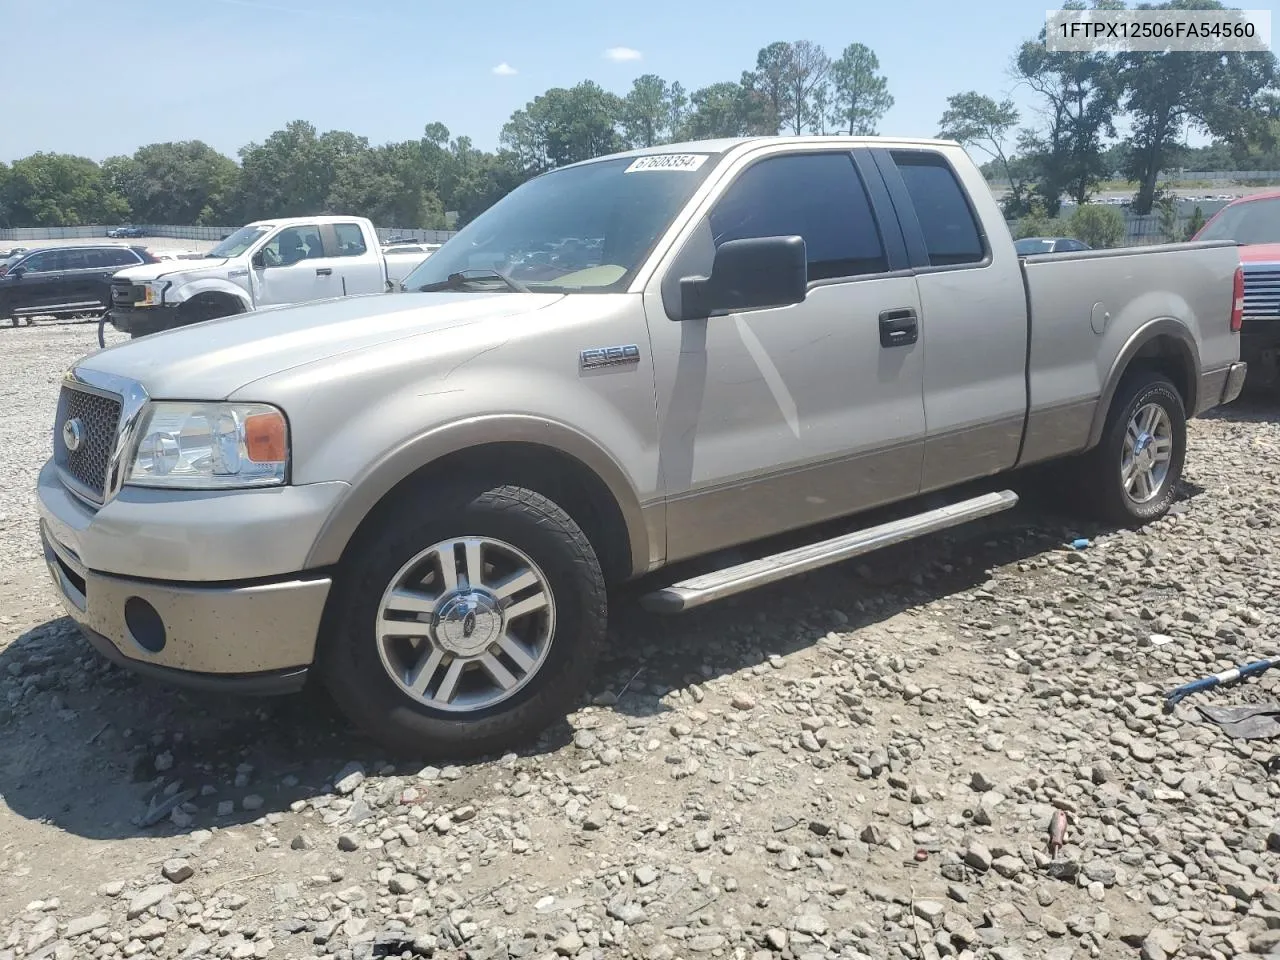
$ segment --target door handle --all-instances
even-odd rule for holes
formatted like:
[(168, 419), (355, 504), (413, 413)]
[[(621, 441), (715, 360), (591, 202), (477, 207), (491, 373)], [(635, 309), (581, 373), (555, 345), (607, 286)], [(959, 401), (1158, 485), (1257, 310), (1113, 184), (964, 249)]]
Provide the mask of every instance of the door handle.
[(879, 316), (880, 344), (885, 348), (905, 346), (915, 344), (918, 340), (918, 318), (914, 309), (910, 308), (883, 310)]
[(316, 269), (316, 276), (328, 276), (332, 274), (332, 268), (324, 267)]

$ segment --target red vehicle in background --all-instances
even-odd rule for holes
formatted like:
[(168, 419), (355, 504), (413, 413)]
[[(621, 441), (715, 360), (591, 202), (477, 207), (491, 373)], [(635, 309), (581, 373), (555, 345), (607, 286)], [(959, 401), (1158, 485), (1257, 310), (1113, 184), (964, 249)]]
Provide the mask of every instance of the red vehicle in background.
[(1221, 209), (1194, 236), (1194, 240), (1233, 240), (1241, 245), (1239, 251), (1244, 277), (1244, 303), (1240, 359), (1248, 363), (1248, 386), (1274, 389), (1280, 385), (1278, 358), (1280, 351), (1280, 190), (1271, 190), (1239, 198)]

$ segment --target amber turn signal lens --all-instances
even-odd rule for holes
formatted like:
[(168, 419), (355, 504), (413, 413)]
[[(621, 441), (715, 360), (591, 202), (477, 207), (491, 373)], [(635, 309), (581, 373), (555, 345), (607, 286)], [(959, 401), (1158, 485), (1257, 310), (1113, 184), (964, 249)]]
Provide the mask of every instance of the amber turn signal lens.
[(250, 415), (244, 422), (245, 443), (249, 460), (256, 463), (278, 463), (287, 460), (287, 426), (283, 415), (275, 412)]

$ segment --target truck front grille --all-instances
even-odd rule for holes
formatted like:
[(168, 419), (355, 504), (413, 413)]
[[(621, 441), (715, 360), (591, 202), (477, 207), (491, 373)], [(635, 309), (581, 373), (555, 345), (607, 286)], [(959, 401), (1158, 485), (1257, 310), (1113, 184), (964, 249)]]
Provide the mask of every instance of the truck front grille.
[(111, 285), (111, 305), (117, 307), (130, 307), (143, 298), (143, 289), (140, 285), (136, 285), (125, 281), (113, 281)]
[(108, 396), (64, 385), (61, 391), (53, 441), (55, 464), (88, 494), (101, 501), (104, 493), (111, 456), (116, 444), (122, 409), (122, 399), (117, 396)]
[(1280, 265), (1268, 265), (1261, 267), (1244, 266), (1244, 309), (1243, 314), (1245, 319), (1280, 319)]

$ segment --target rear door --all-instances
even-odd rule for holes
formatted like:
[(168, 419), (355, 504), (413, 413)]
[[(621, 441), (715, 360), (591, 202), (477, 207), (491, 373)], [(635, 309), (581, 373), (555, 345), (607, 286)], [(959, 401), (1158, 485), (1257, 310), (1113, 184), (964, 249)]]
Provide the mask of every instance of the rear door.
[(322, 231), (330, 258), (327, 263), (338, 277), (341, 295), (359, 295), (385, 292), (385, 282), (381, 260), (382, 254), (378, 247), (369, 248), (362, 226), (357, 222), (339, 222), (323, 225)]
[(260, 249), (264, 266), (251, 268), (256, 302), (260, 305), (296, 304), (342, 295), (341, 283), (325, 250), (319, 224), (295, 224), (281, 229)]
[[(925, 348), (924, 403), (927, 428), (921, 490), (934, 490), (1008, 469), (1018, 460), (1027, 408), (1026, 365), (1028, 333), (1026, 296), (1020, 265), (997, 205), (972, 164), (953, 165), (943, 151), (928, 148), (876, 149), (872, 153), (884, 177), (905, 238), (921, 301), (921, 337)], [(1004, 234), (992, 242), (982, 225), (996, 223)]]

